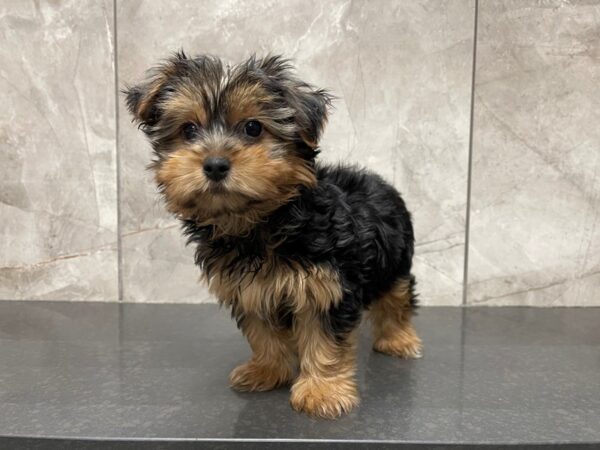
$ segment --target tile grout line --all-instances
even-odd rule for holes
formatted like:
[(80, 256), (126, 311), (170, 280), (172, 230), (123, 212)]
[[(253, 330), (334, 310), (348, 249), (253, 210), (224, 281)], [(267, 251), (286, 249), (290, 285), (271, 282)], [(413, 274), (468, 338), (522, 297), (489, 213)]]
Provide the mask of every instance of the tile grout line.
[(117, 0), (113, 0), (113, 49), (114, 67), (115, 111), (115, 144), (116, 166), (116, 178), (117, 224), (117, 267), (118, 301), (120, 304), (123, 300), (122, 255), (121, 219), (121, 164), (119, 146), (119, 90), (118, 67), (118, 43), (117, 20)]
[(472, 69), (471, 92), (470, 117), (469, 130), (468, 158), (467, 189), (465, 229), (465, 248), (463, 274), (463, 291), (462, 306), (467, 306), (467, 301), (468, 275), (470, 228), (472, 169), (473, 142), (474, 130), (474, 113), (475, 91), (476, 63), (477, 48), (478, 28), (478, 18), (479, 0), (475, 0), (474, 17), (473, 46)]

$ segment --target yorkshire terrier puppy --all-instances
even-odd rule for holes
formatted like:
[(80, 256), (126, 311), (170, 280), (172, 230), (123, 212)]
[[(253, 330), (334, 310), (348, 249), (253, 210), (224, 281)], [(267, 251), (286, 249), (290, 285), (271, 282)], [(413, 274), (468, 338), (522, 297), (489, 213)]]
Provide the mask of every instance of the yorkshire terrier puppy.
[(151, 71), (145, 83), (125, 89), (127, 107), (152, 144), (155, 158), (150, 166), (169, 211), (182, 220), (185, 233), (196, 247), (196, 261), (211, 292), (228, 308), (251, 346), (252, 358), (232, 371), (229, 379), (233, 388), (240, 391), (264, 391), (291, 384), (291, 404), (294, 409), (319, 417), (334, 418), (351, 410), (359, 401), (355, 378), (357, 331), (363, 311), (368, 310), (374, 331), (374, 350), (403, 358), (419, 358), (422, 344), (410, 322), (416, 304), (411, 264), (415, 245), (410, 215), (399, 193), (379, 176), (357, 168), (316, 164), (315, 159), (332, 97), (328, 93), (297, 79), (289, 63), (279, 56), (255, 57), (233, 67), (225, 66), (216, 56), (188, 57), (181, 52)]

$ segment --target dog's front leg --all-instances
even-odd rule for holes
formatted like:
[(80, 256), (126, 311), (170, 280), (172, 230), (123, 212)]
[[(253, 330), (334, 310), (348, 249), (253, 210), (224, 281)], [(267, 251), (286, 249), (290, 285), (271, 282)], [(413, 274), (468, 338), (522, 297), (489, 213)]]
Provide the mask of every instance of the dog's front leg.
[(240, 328), (250, 344), (253, 354), (250, 360), (234, 369), (230, 375), (231, 386), (238, 391), (267, 391), (289, 383), (293, 377), (296, 359), (296, 353), (291, 340), (291, 332), (287, 330), (279, 330), (274, 328), (267, 322), (252, 314), (248, 314), (241, 320)]
[(293, 408), (298, 411), (304, 412), (312, 416), (332, 419), (350, 411), (354, 407), (358, 405), (359, 399), (355, 378), (356, 366), (356, 353), (357, 333), (356, 329), (342, 336), (334, 336), (327, 332), (323, 322), (325, 318), (320, 314), (313, 312), (307, 312), (296, 315), (294, 326), (294, 336), (297, 342), (300, 360), (300, 374), (291, 389), (291, 403)]

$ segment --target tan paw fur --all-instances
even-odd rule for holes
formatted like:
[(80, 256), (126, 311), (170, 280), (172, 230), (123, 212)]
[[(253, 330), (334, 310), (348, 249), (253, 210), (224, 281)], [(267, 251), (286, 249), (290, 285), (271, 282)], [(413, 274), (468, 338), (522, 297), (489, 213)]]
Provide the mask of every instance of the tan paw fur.
[(236, 390), (241, 392), (258, 391), (268, 391), (287, 384), (291, 381), (293, 375), (291, 369), (286, 367), (268, 366), (251, 360), (236, 367), (230, 374), (229, 378), (231, 387)]
[(337, 377), (329, 378), (316, 378), (300, 377), (292, 387), (290, 401), (293, 408), (297, 411), (302, 412), (314, 417), (329, 419), (334, 419), (349, 412), (360, 403), (357, 388), (353, 379)]
[(373, 346), (373, 349), (378, 352), (406, 359), (418, 359), (423, 356), (421, 340), (415, 335), (405, 336), (407, 335), (402, 335), (390, 338), (380, 338), (376, 340)]

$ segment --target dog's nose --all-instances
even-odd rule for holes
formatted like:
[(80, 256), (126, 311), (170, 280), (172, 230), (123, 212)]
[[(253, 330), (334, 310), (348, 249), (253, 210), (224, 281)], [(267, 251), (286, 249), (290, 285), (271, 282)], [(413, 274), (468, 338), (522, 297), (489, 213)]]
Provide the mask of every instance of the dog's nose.
[(206, 176), (210, 179), (214, 181), (219, 181), (225, 178), (230, 168), (230, 163), (228, 159), (221, 157), (210, 157), (205, 160), (203, 166), (203, 170)]

